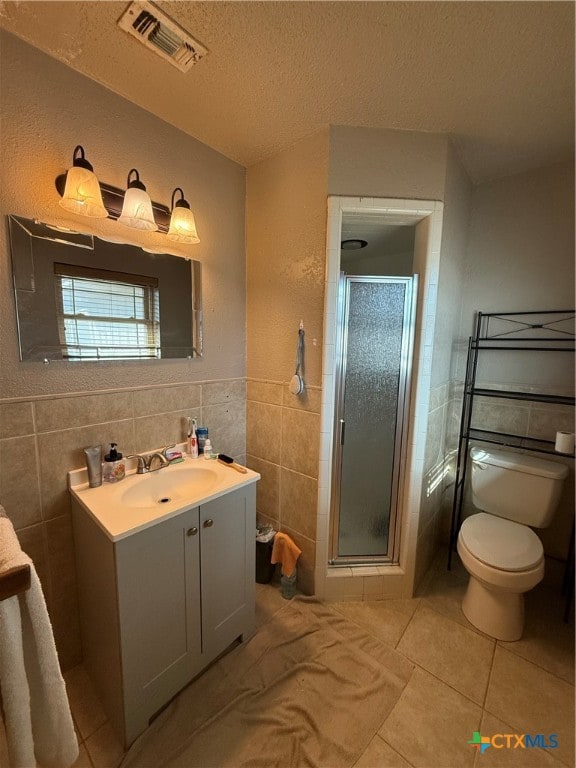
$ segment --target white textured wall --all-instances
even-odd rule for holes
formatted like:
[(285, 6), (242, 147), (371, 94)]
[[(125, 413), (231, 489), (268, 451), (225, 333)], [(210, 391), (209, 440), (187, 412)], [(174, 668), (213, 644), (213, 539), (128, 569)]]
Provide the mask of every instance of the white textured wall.
[[(201, 143), (7, 33), (0, 34), (0, 93), (2, 118), (0, 216), (13, 213), (83, 229), (87, 220), (67, 214), (58, 205), (58, 198), (53, 179), (69, 167), (75, 145), (82, 144), (100, 179), (123, 188), (129, 168), (137, 167), (152, 199), (169, 206), (173, 188), (181, 186), (195, 213), (201, 244), (169, 249), (201, 260), (203, 267), (204, 327), (204, 358), (191, 361), (157, 361), (45, 365), (19, 362), (6, 225), (0, 228), (0, 398), (6, 398), (237, 377), (245, 375), (245, 232), (244, 219), (245, 169)], [(124, 236), (133, 243), (168, 244), (164, 234), (140, 234), (107, 220), (93, 224), (94, 231)]]
[[(474, 312), (519, 312), (533, 310), (568, 309), (574, 307), (574, 170), (572, 161), (509, 177), (481, 185), (473, 192), (467, 263), (468, 270), (463, 297), (462, 336), (467, 338), (472, 332)], [(548, 356), (545, 363), (533, 357), (534, 365), (527, 356), (508, 355), (504, 366), (500, 358), (498, 365), (486, 371), (486, 376), (491, 377), (503, 371), (505, 381), (548, 386), (569, 382), (573, 364), (566, 365), (559, 356)]]
[(330, 126), (330, 167), (328, 183), (328, 194), (350, 196), (403, 198), (437, 200), (443, 199), (448, 140), (446, 135), (431, 133), (348, 127), (344, 126)]
[(326, 132), (322, 132), (298, 143), (289, 150), (249, 168), (247, 174), (247, 267), (248, 377), (288, 382), (294, 373), (299, 322), (303, 319), (305, 331), (305, 374), (307, 384), (321, 386), (321, 363), (327, 210), (326, 193), (328, 166), (328, 141)]

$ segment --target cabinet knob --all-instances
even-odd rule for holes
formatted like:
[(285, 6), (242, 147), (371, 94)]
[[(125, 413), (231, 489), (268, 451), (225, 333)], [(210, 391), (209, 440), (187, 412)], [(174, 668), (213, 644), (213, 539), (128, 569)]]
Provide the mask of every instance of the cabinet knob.
[(212, 519), (206, 519), (203, 524), (205, 528), (212, 527), (214, 523), (214, 522)]
[(196, 535), (198, 532), (198, 528), (196, 527), (192, 527), (187, 530), (186, 535), (190, 537)]

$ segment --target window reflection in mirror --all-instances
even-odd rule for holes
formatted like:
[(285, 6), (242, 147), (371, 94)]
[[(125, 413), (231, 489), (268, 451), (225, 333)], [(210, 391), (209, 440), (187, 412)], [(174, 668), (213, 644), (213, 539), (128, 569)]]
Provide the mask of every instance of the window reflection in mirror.
[(202, 352), (201, 267), (199, 262), (167, 254), (149, 253), (136, 246), (108, 241), (86, 234), (61, 231), (42, 223), (10, 215), (9, 222), (13, 273), (21, 360), (122, 360), (196, 357)]

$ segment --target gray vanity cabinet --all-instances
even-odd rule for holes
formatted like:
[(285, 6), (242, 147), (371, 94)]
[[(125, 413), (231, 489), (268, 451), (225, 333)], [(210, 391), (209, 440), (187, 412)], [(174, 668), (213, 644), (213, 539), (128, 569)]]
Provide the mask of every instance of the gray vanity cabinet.
[(254, 578), (255, 484), (250, 484), (113, 542), (87, 512), (73, 499), (73, 513), (78, 575), (84, 662), (111, 722), (126, 747), (146, 728), (151, 717), (217, 656), (239, 637), (246, 638), (254, 631)]

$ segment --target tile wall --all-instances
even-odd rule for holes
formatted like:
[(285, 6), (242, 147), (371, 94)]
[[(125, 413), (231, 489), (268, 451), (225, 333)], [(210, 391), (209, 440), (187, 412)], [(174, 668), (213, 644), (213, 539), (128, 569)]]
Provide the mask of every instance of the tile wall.
[(22, 547), (33, 560), (40, 577), (50, 613), (62, 668), (67, 669), (81, 661), (73, 540), (66, 472), (85, 465), (83, 448), (90, 445), (116, 442), (124, 454), (146, 451), (185, 439), (186, 417), (196, 417), (199, 423), (208, 427), (214, 449), (244, 461), (245, 451), (246, 384), (244, 378), (162, 387), (73, 395), (0, 403), (0, 501), (14, 525)]
[(259, 524), (269, 524), (291, 536), (302, 552), (298, 565), (297, 585), (306, 594), (314, 594), (314, 573), (316, 557), (316, 540), (321, 388), (308, 386), (302, 395), (291, 394), (286, 384), (261, 380), (249, 379), (247, 383), (246, 424), (247, 465), (262, 475), (257, 487), (257, 513)]
[(453, 486), (450, 480), (453, 478), (457, 432), (454, 434), (451, 416), (453, 412), (451, 395), (452, 391), (449, 382), (431, 389), (428, 418), (428, 426), (424, 459), (424, 476), (420, 506), (420, 515), (418, 525), (416, 568), (414, 583), (416, 589), (432, 563), (440, 542), (444, 540), (445, 520), (451, 509)]

